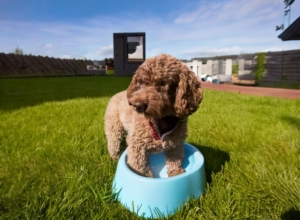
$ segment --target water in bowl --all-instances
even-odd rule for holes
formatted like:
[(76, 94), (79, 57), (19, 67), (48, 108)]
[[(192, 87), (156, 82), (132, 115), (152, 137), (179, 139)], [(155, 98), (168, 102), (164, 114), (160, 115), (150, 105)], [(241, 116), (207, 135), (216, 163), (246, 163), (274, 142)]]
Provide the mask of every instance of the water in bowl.
[[(153, 178), (168, 178), (166, 163), (165, 155), (162, 151), (161, 153), (155, 154), (150, 154), (149, 156), (150, 168), (153, 174)], [(186, 172), (190, 171), (193, 167), (195, 163), (195, 159), (194, 154), (187, 149), (185, 148), (184, 154), (189, 156), (185, 156), (182, 163), (182, 167), (184, 168)]]

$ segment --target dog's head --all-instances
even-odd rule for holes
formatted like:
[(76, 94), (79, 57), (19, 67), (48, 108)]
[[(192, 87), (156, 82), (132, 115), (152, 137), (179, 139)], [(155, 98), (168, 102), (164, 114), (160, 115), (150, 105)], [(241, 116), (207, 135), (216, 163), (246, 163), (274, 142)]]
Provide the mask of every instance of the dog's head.
[(133, 77), (128, 89), (127, 94), (129, 104), (133, 106), (137, 112), (145, 114), (145, 116), (152, 118), (162, 118), (168, 116), (172, 116), (181, 117), (190, 115), (196, 111), (202, 99), (202, 92), (200, 82), (192, 71), (188, 69), (184, 63), (169, 55), (163, 54), (146, 60), (138, 69)]

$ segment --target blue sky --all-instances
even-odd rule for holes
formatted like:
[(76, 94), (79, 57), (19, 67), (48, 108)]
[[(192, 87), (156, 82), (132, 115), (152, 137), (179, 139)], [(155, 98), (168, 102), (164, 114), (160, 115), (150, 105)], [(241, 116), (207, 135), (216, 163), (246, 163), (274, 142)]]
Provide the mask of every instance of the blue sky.
[[(277, 51), (295, 49), (300, 49), (300, 41), (282, 41), (277, 36), (282, 32), (274, 30), (276, 25), (281, 25), (283, 21), (284, 0), (229, 0), (225, 1), (217, 0), (135, 0), (71, 0), (0, 0), (0, 52), (11, 53), (18, 46), (27, 54), (64, 58), (85, 58), (93, 60), (98, 60), (108, 57), (113, 57), (113, 33), (124, 32), (146, 32), (146, 58), (163, 53), (167, 53), (182, 59), (189, 59), (195, 57), (216, 56), (220, 55), (248, 53), (267, 51)], [(300, 0), (296, 0), (292, 6), (291, 23), (300, 16)]]

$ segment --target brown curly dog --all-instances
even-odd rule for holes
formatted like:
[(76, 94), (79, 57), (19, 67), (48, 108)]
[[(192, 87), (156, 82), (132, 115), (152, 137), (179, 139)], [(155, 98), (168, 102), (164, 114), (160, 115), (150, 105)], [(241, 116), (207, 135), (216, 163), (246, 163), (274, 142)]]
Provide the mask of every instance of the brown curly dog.
[(153, 176), (149, 166), (148, 154), (164, 151), (166, 159), (166, 163), (169, 177), (185, 172), (181, 165), (184, 154), (184, 141), (187, 135), (187, 117), (196, 111), (202, 99), (202, 92), (200, 82), (192, 71), (188, 69), (184, 63), (169, 55), (163, 54), (161, 55), (147, 59), (138, 69), (134, 75), (127, 91), (120, 92), (112, 97), (108, 104), (105, 115), (105, 132), (108, 144), (108, 148), (110, 155), (113, 159), (118, 159), (121, 153), (121, 143), (126, 136), (127, 148), (127, 164), (133, 171), (141, 175), (149, 177)]

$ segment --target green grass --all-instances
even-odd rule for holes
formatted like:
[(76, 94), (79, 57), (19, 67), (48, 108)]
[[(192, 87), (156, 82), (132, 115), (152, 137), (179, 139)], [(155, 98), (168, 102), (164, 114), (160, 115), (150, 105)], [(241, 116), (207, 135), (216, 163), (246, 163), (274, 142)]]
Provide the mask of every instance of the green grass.
[(114, 70), (106, 70), (106, 75), (114, 75)]
[(234, 76), (238, 76), (238, 71), (239, 67), (238, 64), (234, 64), (233, 66), (232, 64), (232, 75)]
[[(113, 200), (111, 188), (116, 166), (108, 155), (103, 127), (103, 117), (107, 103), (111, 95), (126, 88), (131, 78), (123, 77), (103, 77), (36, 78), (28, 79), (0, 79), (0, 219), (140, 219)], [(274, 98), (250, 96), (238, 94), (204, 90), (204, 99), (199, 110), (190, 117), (188, 142), (196, 146), (204, 155), (208, 182), (206, 195), (198, 199), (192, 199), (170, 219), (297, 219), (300, 215), (300, 101)]]
[(47, 102), (64, 101), (79, 98), (89, 98), (110, 97), (115, 93), (124, 89), (128, 86), (130, 79), (129, 77), (118, 77), (117, 80), (113, 80), (108, 77), (86, 76), (88, 77), (72, 77), (40, 78), (32, 78), (0, 79), (0, 110), (11, 110), (29, 106), (33, 106)]

